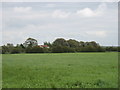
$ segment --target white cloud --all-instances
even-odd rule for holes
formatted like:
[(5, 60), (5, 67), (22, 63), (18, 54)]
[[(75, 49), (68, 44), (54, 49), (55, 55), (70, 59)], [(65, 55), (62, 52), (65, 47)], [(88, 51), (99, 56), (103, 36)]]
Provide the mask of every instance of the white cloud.
[(46, 7), (50, 7), (48, 8), (54, 7), (57, 5), (55, 4), (46, 4), (45, 8)]
[[(86, 8), (81, 9), (79, 6), (76, 6), (80, 4), (73, 4), (73, 7), (71, 7), (71, 4), (67, 6), (64, 7), (60, 6), (59, 7), (57, 6), (58, 4), (55, 5), (58, 7), (54, 8), (48, 8), (50, 7), (54, 7), (54, 4), (53, 6), (51, 2), (50, 4), (41, 4), (25, 5), (21, 5), (21, 7), (14, 7), (4, 6), (6, 7), (4, 11), (3, 12), (3, 17), (4, 21), (2, 24), (6, 27), (4, 28), (3, 29), (4, 33), (3, 34), (3, 42), (5, 45), (8, 41), (9, 42), (16, 44), (19, 43), (23, 43), (26, 38), (31, 37), (35, 38), (37, 39), (39, 43), (41, 43), (45, 41), (50, 41), (55, 40), (55, 37), (72, 38), (79, 40), (85, 40), (83, 41), (90, 40), (94, 40), (105, 45), (109, 45), (116, 44), (117, 40), (116, 39), (116, 32), (115, 34), (112, 32), (115, 32), (119, 29), (116, 29), (117, 25), (117, 14), (116, 5), (115, 8), (107, 8), (106, 4), (109, 5), (109, 3), (97, 5), (94, 6), (88, 5), (89, 8), (83, 5), (83, 7), (86, 7)], [(84, 18), (81, 16), (88, 17), (94, 17), (92, 18)], [(104, 40), (108, 41), (109, 42), (104, 42)], [(78, 11), (82, 11), (82, 15), (80, 12)], [(31, 6), (32, 7), (27, 7), (27, 6)], [(107, 9), (106, 11), (104, 10)], [(9, 39), (7, 38), (10, 37)]]
[[(13, 8), (14, 12), (12, 13), (11, 14), (13, 14), (14, 14), (14, 17), (17, 19), (26, 19), (33, 20), (31, 19), (35, 20), (33, 19), (47, 18), (47, 17), (52, 18), (68, 18), (70, 16), (71, 12), (66, 12), (62, 10), (53, 10), (52, 12), (42, 11), (36, 11), (32, 10), (32, 7), (15, 7)], [(48, 7), (53, 7), (56, 5), (54, 4), (48, 4), (45, 6), (44, 7), (50, 8)], [(13, 17), (13, 16), (13, 15), (10, 16)], [(9, 11), (9, 15), (10, 13)]]
[(81, 10), (78, 10), (76, 14), (80, 16), (88, 17), (92, 17), (99, 16), (103, 15), (103, 14), (107, 7), (106, 4), (102, 3), (103, 4), (100, 4), (96, 10), (93, 10), (89, 8), (85, 8)]
[(107, 36), (107, 35), (106, 31), (100, 31), (102, 30), (98, 31), (86, 31), (86, 34), (94, 37), (99, 37), (103, 38)]
[(93, 11), (89, 8), (85, 8), (85, 9), (77, 11), (77, 15), (88, 17), (96, 16), (96, 12), (95, 14), (94, 11)]
[[(107, 4), (102, 3), (104, 4), (100, 4), (97, 9), (93, 10), (90, 8), (85, 8), (81, 10), (77, 10), (76, 12), (69, 12), (71, 11), (67, 12), (66, 11), (57, 9), (58, 10), (53, 10), (52, 12), (42, 11), (36, 11), (32, 10), (32, 7), (14, 7), (13, 9), (15, 13), (13, 13), (15, 18), (18, 19), (28, 19), (33, 20), (31, 19), (35, 20), (33, 19), (47, 18), (47, 17), (52, 18), (50, 17), (56, 18), (60, 18), (62, 19), (70, 17), (70, 16), (75, 17), (76, 17), (76, 15), (78, 16), (91, 17), (104, 15), (103, 14), (107, 6), (105, 5)], [(46, 6), (43, 6), (49, 8), (49, 7), (53, 7), (56, 5), (54, 4), (46, 4)], [(12, 14), (11, 16), (13, 16)], [(10, 12), (9, 13), (10, 15)], [(22, 14), (23, 13), (25, 14)]]
[(66, 12), (61, 10), (56, 10), (52, 13), (52, 17), (57, 18), (67, 18), (70, 14), (70, 12)]
[(15, 7), (13, 8), (15, 12), (19, 13), (28, 12), (32, 10), (32, 7)]

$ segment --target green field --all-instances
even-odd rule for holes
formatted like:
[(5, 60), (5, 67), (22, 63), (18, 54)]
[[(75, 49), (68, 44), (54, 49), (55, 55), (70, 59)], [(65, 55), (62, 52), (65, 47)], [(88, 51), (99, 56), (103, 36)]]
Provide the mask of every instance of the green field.
[(60, 53), (40, 54), (6, 54), (2, 56), (3, 58), (3, 88), (116, 88), (118, 85), (118, 53), (112, 52), (107, 53), (109, 52), (105, 53)]

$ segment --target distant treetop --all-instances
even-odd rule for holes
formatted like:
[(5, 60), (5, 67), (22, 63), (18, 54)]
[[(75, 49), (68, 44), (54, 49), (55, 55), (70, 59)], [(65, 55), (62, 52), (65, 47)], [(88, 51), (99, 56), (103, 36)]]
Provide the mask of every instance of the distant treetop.
[(29, 38), (26, 40), (33, 40), (37, 41), (37, 40), (33, 38)]

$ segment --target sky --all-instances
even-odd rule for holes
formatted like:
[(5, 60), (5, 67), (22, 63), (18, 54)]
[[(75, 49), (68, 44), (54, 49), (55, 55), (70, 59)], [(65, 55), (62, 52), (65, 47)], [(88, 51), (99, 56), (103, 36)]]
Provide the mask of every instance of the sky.
[(118, 3), (116, 2), (66, 2), (6, 2), (2, 3), (2, 9), (0, 9), (2, 17), (0, 20), (1, 21), (0, 26), (2, 26), (2, 37), (2, 41), (0, 44), (1, 45), (8, 43), (19, 44), (24, 43), (26, 39), (30, 37), (35, 39), (37, 40), (39, 44), (43, 44), (44, 41), (52, 42), (57, 38), (74, 39), (80, 41), (86, 41), (84, 42), (91, 41), (95, 41), (101, 45), (106, 46), (117, 46), (118, 44)]

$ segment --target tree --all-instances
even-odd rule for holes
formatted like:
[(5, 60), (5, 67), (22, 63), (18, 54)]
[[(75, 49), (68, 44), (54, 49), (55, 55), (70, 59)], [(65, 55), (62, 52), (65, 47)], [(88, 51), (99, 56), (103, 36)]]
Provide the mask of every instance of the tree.
[(52, 45), (55, 46), (69, 46), (68, 42), (64, 39), (63, 38), (59, 38), (55, 40)]
[(120, 52), (120, 46), (118, 46), (118, 52)]
[(55, 53), (63, 53), (64, 52), (62, 46), (57, 46), (59, 45), (52, 47), (52, 52)]
[(21, 46), (24, 50), (26, 48), (22, 45), (24, 44), (20, 44), (20, 48)]
[(8, 47), (4, 45), (3, 47), (2, 45), (2, 54), (6, 54), (8, 51), (9, 53), (9, 51)]
[(100, 45), (94, 41), (90, 41), (92, 42), (89, 42), (91, 46), (98, 47)]
[(43, 48), (44, 53), (51, 53), (52, 52), (52, 48)]
[(2, 54), (2, 47), (0, 45), (0, 54)]
[(50, 47), (53, 45), (49, 42), (44, 42), (44, 45), (46, 45)]
[(106, 51), (104, 47), (99, 46), (95, 49), (99, 52), (105, 52)]
[(13, 48), (15, 48), (15, 51), (17, 49), (19, 53), (24, 53), (25, 51), (25, 47), (21, 44), (17, 44), (17, 46)]
[(82, 41), (79, 42), (80, 47), (84, 47), (85, 45), (86, 44)]
[(44, 53), (43, 48), (36, 46), (32, 47), (27, 47), (26, 49), (26, 53), (43, 53), (43, 51)]
[(14, 47), (11, 52), (11, 54), (21, 53), (21, 49), (16, 47)]
[(23, 43), (24, 48), (25, 47), (29, 47), (27, 46), (31, 47), (38, 46), (38, 44), (37, 40), (32, 38), (28, 38), (25, 42), (26, 43)]
[(25, 52), (27, 53), (31, 53), (32, 47), (29, 47), (29, 46), (25, 48)]
[(96, 52), (97, 51), (95, 47), (88, 45), (89, 46), (85, 46), (82, 50), (82, 52)]
[(106, 51), (118, 51), (118, 47), (117, 47), (109, 46), (111, 47), (106, 47)]
[(78, 41), (71, 39), (70, 39), (66, 42), (68, 42), (69, 46), (75, 48), (80, 46)]
[(2, 46), (2, 54), (11, 53), (14, 47), (13, 44), (8, 44), (5, 46), (6, 45)]
[(66, 53), (71, 52), (75, 52), (75, 49), (70, 47), (64, 46), (56, 46), (52, 47), (52, 52), (55, 53)]
[(13, 44), (9, 43), (7, 43), (7, 47), (14, 47)]

